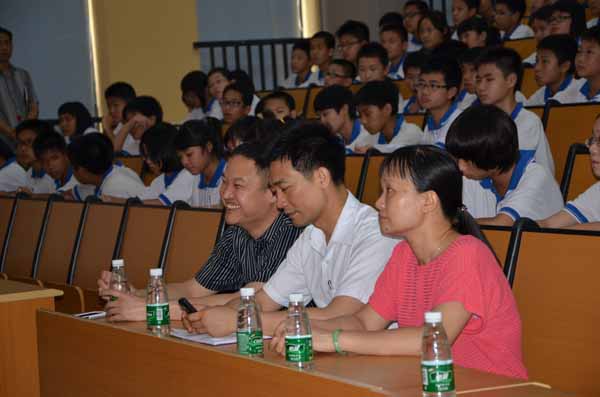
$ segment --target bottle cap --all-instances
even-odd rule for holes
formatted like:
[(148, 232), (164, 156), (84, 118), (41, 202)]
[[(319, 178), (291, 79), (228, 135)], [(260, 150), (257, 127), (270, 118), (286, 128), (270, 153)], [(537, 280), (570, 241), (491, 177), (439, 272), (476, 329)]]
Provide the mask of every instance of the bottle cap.
[(425, 322), (428, 323), (440, 323), (442, 320), (442, 313), (440, 312), (426, 312), (425, 315)]
[(248, 297), (253, 296), (255, 295), (255, 291), (254, 288), (242, 288), (241, 287), (240, 292), (241, 297)]
[(151, 269), (150, 270), (150, 276), (155, 277), (162, 276), (163, 272), (161, 268), (153, 268)]
[(114, 259), (116, 260), (112, 260), (112, 267), (123, 267), (124, 265), (124, 260), (122, 259)]
[(303, 296), (304, 295), (295, 293), (296, 294), (290, 294), (289, 299), (290, 303), (298, 303), (303, 302)]

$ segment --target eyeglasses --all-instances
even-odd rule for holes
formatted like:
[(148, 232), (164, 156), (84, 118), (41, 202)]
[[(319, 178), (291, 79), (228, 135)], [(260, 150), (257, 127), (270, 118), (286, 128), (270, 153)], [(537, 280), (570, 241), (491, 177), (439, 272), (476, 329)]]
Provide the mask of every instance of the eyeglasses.
[(243, 103), (244, 102), (238, 101), (225, 101), (225, 100), (221, 102), (221, 106), (224, 107), (230, 107), (234, 108), (241, 107)]
[(340, 43), (338, 44), (337, 48), (343, 50), (343, 49), (351, 47), (360, 43), (360, 41), (352, 41), (354, 42)]
[(429, 89), (434, 92), (439, 90), (443, 88), (448, 88), (448, 86), (446, 85), (435, 83), (429, 83), (422, 81), (420, 81), (415, 84), (415, 89), (423, 91), (421, 90)]
[(560, 16), (555, 16), (550, 18), (549, 21), (551, 24), (554, 23), (560, 23), (571, 19), (572, 17), (569, 15), (558, 15)]
[(596, 137), (592, 136), (587, 139), (586, 138), (585, 145), (589, 148), (591, 148), (593, 146), (600, 148), (600, 137)]

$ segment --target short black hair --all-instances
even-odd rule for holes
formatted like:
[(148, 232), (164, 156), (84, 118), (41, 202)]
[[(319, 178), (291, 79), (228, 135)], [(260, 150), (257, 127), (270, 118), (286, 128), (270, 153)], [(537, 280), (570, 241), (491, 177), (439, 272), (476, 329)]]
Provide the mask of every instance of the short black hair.
[(595, 26), (593, 27), (588, 29), (583, 32), (581, 36), (581, 41), (587, 41), (597, 43), (595, 44), (600, 45), (600, 26)]
[(45, 133), (49, 132), (53, 130), (50, 124), (44, 121), (37, 119), (29, 119), (21, 122), (15, 127), (15, 133), (17, 136), (22, 132), (26, 130), (30, 130), (34, 132), (38, 136)]
[(502, 73), (505, 78), (514, 73), (517, 77), (517, 83), (515, 86), (515, 91), (519, 89), (522, 81), (523, 69), (521, 57), (517, 51), (513, 49), (505, 47), (494, 47), (484, 50), (476, 62), (475, 67), (478, 68), (482, 65), (489, 64), (495, 65)]
[(262, 113), (262, 112), (267, 101), (277, 99), (284, 101), (290, 110), (291, 111), (296, 110), (296, 104), (295, 100), (292, 95), (284, 91), (280, 90), (276, 90), (263, 97), (257, 106), (256, 113)]
[(310, 58), (310, 40), (308, 39), (299, 39), (294, 43), (292, 47), (292, 51), (296, 50), (300, 50), (304, 52), (306, 56)]
[(59, 117), (64, 114), (68, 114), (74, 117), (76, 122), (76, 128), (75, 135), (82, 135), (86, 129), (93, 126), (93, 122), (92, 117), (90, 113), (86, 107), (80, 102), (66, 102), (59, 107), (57, 112)]
[(207, 77), (205, 73), (201, 71), (191, 71), (184, 76), (181, 81), (180, 86), (183, 95), (187, 92), (193, 92), (200, 100), (202, 108), (205, 106), (206, 102), (205, 94), (207, 85)]
[(460, 65), (469, 64), (475, 65), (477, 61), (481, 55), (484, 49), (483, 47), (473, 47), (475, 48), (470, 48), (465, 50), (462, 54), (458, 61)]
[(182, 166), (174, 145), (175, 138), (178, 132), (176, 128), (171, 124), (162, 122), (155, 125), (147, 130), (141, 138), (140, 147), (140, 152), (142, 156), (161, 166), (161, 172), (166, 173), (175, 172), (181, 170)]
[(206, 120), (190, 120), (181, 125), (175, 139), (174, 144), (176, 150), (179, 151), (185, 150), (190, 147), (197, 146), (204, 148), (207, 148), (208, 144), (212, 144), (213, 148), (212, 154), (219, 159), (223, 157), (224, 151), (220, 130), (214, 122), (213, 124), (210, 120), (204, 119)]
[(343, 184), (345, 171), (345, 148), (336, 137), (331, 134), (327, 127), (320, 123), (311, 122), (313, 123), (299, 123), (287, 131), (283, 132), (270, 148), (270, 155), (269, 162), (289, 160), (293, 168), (307, 177), (311, 176), (313, 171), (320, 167), (326, 168), (330, 173), (333, 183), (337, 185)]
[(552, 52), (558, 60), (559, 65), (566, 62), (570, 62), (569, 74), (575, 72), (575, 58), (577, 51), (577, 41), (570, 35), (562, 34), (560, 35), (551, 35), (546, 37), (539, 42), (537, 46), (537, 51), (544, 49)]
[(389, 25), (385, 25), (381, 26), (380, 30), (380, 34), (384, 33), (385, 32), (395, 32), (405, 43), (408, 39), (408, 34), (404, 26), (403, 25), (391, 24), (387, 24)]
[(423, 51), (418, 51), (412, 52), (407, 53), (406, 57), (403, 64), (403, 70), (406, 75), (409, 68), (417, 68), (420, 70), (427, 62), (429, 58)]
[(364, 23), (359, 21), (353, 20), (348, 20), (340, 26), (336, 32), (336, 36), (339, 38), (345, 35), (349, 35), (354, 37), (360, 41), (370, 42), (370, 32), (368, 26)]
[(399, 91), (396, 85), (390, 79), (386, 79), (382, 81), (374, 81), (368, 82), (360, 88), (356, 95), (355, 102), (357, 106), (364, 105), (371, 105), (376, 106), (379, 108), (383, 108), (388, 103), (391, 107), (391, 114), (395, 116), (398, 112), (399, 100)]
[(159, 102), (153, 97), (149, 96), (138, 96), (133, 100), (128, 103), (123, 110), (123, 116), (125, 120), (127, 114), (135, 113), (139, 113), (147, 117), (155, 117), (157, 123), (162, 122), (163, 115), (163, 111), (161, 106)]
[(378, 25), (380, 29), (384, 26), (393, 25), (402, 26), (403, 24), (403, 17), (400, 13), (392, 11), (393, 12), (388, 12), (383, 15), (379, 20)]
[(410, 6), (415, 6), (421, 14), (422, 14), (429, 10), (429, 6), (428, 5), (425, 1), (421, 0), (410, 0), (405, 3), (403, 8), (405, 9)]
[(464, 2), (468, 9), (473, 10), (473, 9), (478, 10), (479, 10), (480, 4), (480, 0), (460, 0)]
[(283, 130), (285, 126), (279, 119), (263, 119), (253, 116), (245, 116), (233, 123), (228, 129), (223, 140), (227, 143), (234, 140), (237, 140), (243, 143), (259, 142), (263, 146), (273, 141)]
[(128, 103), (129, 102), (136, 98), (136, 92), (132, 85), (126, 82), (116, 82), (110, 85), (106, 88), (104, 93), (105, 99), (112, 97), (121, 99)]
[(12, 43), (13, 37), (13, 33), (9, 30), (5, 28), (0, 26), (0, 34), (6, 34), (9, 38), (9, 39)]
[(112, 165), (114, 160), (114, 152), (112, 143), (108, 137), (100, 133), (92, 133), (79, 136), (72, 140), (67, 149), (69, 159), (74, 169), (83, 168), (95, 175), (102, 175), (108, 171)]
[(448, 39), (450, 35), (450, 32), (446, 17), (446, 16), (443, 12), (435, 10), (429, 10), (424, 13), (418, 25), (418, 30), (425, 19), (429, 20), (434, 28), (442, 33), (444, 40)]
[(469, 18), (459, 24), (457, 28), (457, 33), (459, 36), (466, 32), (470, 31), (474, 31), (480, 34), (484, 32), (486, 33), (486, 47), (490, 47), (500, 45), (501, 41), (500, 34), (497, 28), (490, 26), (486, 20), (482, 17), (478, 15)]
[(234, 91), (240, 93), (241, 97), (242, 97), (242, 101), (245, 106), (251, 106), (253, 99), (254, 95), (254, 91), (253, 86), (249, 85), (247, 81), (243, 80), (241, 81), (236, 81), (228, 85), (223, 91), (223, 95), (229, 91)]
[(345, 87), (337, 85), (333, 85), (328, 87), (324, 87), (316, 96), (314, 102), (314, 108), (316, 112), (321, 112), (328, 109), (334, 109), (338, 114), (345, 104), (348, 108), (349, 115), (352, 119), (356, 118), (356, 112), (353, 94), (351, 90)]
[(265, 145), (258, 141), (251, 141), (249, 142), (245, 142), (240, 145), (233, 150), (230, 155), (230, 158), (236, 156), (241, 156), (253, 161), (254, 161), (256, 167), (258, 172), (264, 175), (268, 175), (269, 160)]
[(525, 0), (496, 0), (496, 5), (503, 4), (513, 13), (518, 13), (519, 15), (519, 20), (522, 18), (526, 10), (526, 4)]
[(214, 74), (220, 74), (226, 78), (227, 80), (231, 80), (230, 73), (228, 70), (222, 67), (215, 67), (210, 70), (207, 76), (207, 80)]
[(327, 31), (319, 31), (312, 36), (310, 40), (320, 39), (324, 41), (328, 49), (334, 49), (335, 47), (335, 36), (331, 33)]
[(245, 84), (249, 87), (250, 87), (253, 93), (255, 92), (255, 86), (252, 79), (247, 72), (241, 69), (235, 69), (237, 70), (230, 71), (229, 74), (229, 79), (232, 81), (237, 82), (241, 82)]
[(501, 173), (508, 171), (519, 160), (519, 147), (517, 127), (509, 115), (498, 107), (491, 105), (477, 105), (464, 110), (451, 125), (446, 138), (446, 149), (454, 158), (472, 162), (479, 168), (483, 170), (490, 170), (499, 169)]
[(67, 154), (67, 146), (64, 137), (56, 131), (50, 131), (45, 133), (38, 135), (34, 141), (33, 146), (35, 157), (39, 159), (44, 153), (51, 150), (55, 150)]
[(457, 60), (451, 58), (441, 57), (432, 57), (421, 69), (421, 74), (432, 73), (439, 73), (443, 75), (445, 84), (449, 89), (453, 87), (459, 89), (462, 81), (462, 73)]
[[(7, 160), (15, 156), (15, 154), (11, 147), (7, 144), (4, 140), (0, 139), (0, 158), (2, 158), (5, 160)], [(64, 138), (63, 141), (64, 143)]]
[(357, 55), (357, 64), (361, 58), (374, 58), (378, 59), (385, 69), (389, 62), (389, 58), (386, 50), (380, 43), (376, 42), (370, 42), (361, 47)]
[(531, 24), (535, 19), (540, 20), (547, 22), (550, 22), (551, 17), (554, 10), (552, 6), (550, 5), (546, 5), (541, 7), (531, 14), (529, 20)]
[(574, 37), (579, 37), (587, 28), (586, 21), (585, 10), (584, 6), (576, 1), (572, 0), (560, 0), (555, 3), (551, 5), (552, 11), (564, 12), (568, 13), (571, 17), (570, 30), (570, 34)]
[(354, 79), (356, 75), (356, 66), (351, 62), (344, 59), (333, 59), (330, 64), (337, 65), (338, 65), (344, 69), (344, 73), (345, 77)]

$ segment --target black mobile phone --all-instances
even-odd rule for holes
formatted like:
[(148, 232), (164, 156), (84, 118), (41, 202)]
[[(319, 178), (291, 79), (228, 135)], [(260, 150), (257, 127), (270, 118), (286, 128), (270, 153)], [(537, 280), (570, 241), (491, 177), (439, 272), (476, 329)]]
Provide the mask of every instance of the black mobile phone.
[(196, 308), (184, 297), (183, 297), (178, 300), (178, 303), (185, 312), (189, 314), (196, 312), (197, 312)]

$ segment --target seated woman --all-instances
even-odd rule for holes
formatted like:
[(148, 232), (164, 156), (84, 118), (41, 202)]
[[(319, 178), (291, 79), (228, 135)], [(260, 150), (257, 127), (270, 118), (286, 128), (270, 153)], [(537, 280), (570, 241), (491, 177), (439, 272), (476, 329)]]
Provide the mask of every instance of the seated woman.
[[(462, 205), (462, 175), (456, 163), (448, 153), (434, 146), (409, 146), (397, 150), (384, 160), (381, 177), (382, 193), (376, 204), (379, 214), (380, 227), (385, 235), (405, 238), (403, 242), (398, 243), (377, 282), (368, 304), (356, 314), (323, 321), (312, 320), (313, 347), (317, 351), (344, 351), (362, 354), (387, 355), (420, 355), (425, 311), (442, 311), (444, 326), (451, 344), (454, 363), (461, 366), (518, 378), (527, 378), (527, 371), (522, 363), (521, 340), (521, 322), (514, 297), (498, 263), (473, 219)], [(283, 324), (275, 331), (272, 346), (279, 351), (284, 349)], [(385, 329), (395, 320), (399, 329)], [(336, 349), (334, 334), (338, 335)]]

